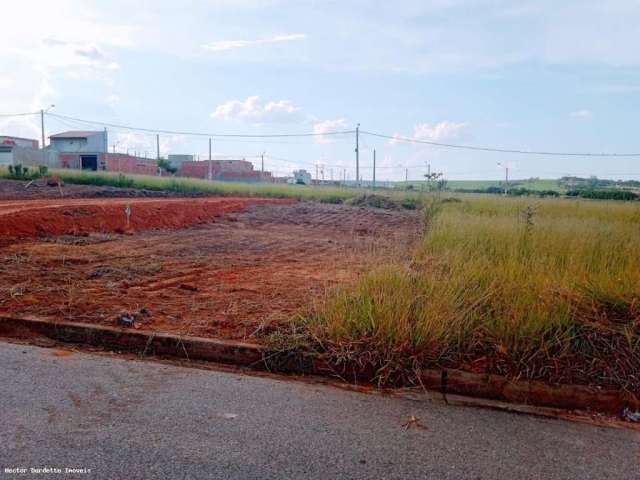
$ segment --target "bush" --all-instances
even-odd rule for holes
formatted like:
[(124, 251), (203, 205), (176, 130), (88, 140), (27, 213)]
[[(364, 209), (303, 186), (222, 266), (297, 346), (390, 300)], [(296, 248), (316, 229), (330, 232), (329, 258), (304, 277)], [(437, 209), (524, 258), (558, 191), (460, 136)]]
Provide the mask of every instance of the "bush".
[(587, 189), (581, 190), (573, 190), (566, 192), (567, 196), (577, 197), (590, 199), (611, 200), (630, 201), (637, 200), (640, 196), (632, 191), (624, 190), (605, 190)]
[(9, 168), (9, 177), (16, 179), (24, 179), (29, 177), (29, 167), (23, 167), (20, 163), (15, 165), (9, 165), (8, 170)]

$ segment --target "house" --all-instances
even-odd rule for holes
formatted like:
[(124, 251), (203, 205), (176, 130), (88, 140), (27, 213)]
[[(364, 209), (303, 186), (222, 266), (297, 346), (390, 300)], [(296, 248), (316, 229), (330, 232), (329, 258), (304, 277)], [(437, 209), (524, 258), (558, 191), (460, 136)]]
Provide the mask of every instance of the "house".
[(108, 153), (107, 149), (108, 141), (107, 131), (68, 131), (49, 136), (50, 144), (49, 149), (59, 155), (59, 163), (62, 168), (67, 168), (97, 171), (101, 170), (132, 174), (156, 175), (158, 171), (157, 161), (124, 154)]
[(74, 168), (86, 170), (99, 170), (101, 157), (107, 153), (107, 131), (68, 131), (50, 136), (50, 144), (49, 149), (54, 151), (59, 152), (61, 164), (63, 168)]

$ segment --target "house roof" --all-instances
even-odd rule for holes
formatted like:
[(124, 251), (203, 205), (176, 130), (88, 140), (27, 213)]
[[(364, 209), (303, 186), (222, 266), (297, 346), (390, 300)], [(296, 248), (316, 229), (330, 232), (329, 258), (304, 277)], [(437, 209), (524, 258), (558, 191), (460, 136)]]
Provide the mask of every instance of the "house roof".
[(100, 131), (68, 131), (49, 136), (49, 138), (71, 139), (72, 138), (86, 138), (98, 134), (103, 133)]
[(34, 142), (38, 141), (37, 140), (29, 138), (13, 136), (9, 135), (0, 135), (0, 139), (7, 139), (20, 140), (24, 140)]

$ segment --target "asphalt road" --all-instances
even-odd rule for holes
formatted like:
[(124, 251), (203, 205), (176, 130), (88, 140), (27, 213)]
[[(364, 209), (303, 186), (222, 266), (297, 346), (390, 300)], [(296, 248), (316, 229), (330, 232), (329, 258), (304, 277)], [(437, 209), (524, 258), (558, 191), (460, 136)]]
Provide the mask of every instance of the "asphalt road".
[[(93, 478), (116, 479), (185, 478), (272, 479), (400, 478), (417, 479), (640, 479), (640, 439), (635, 432), (487, 410), (345, 391), (331, 387), (269, 378), (261, 378), (85, 354), (57, 356), (55, 350), (0, 343), (0, 478)], [(90, 474), (5, 474), (6, 467), (87, 468)], [(402, 426), (414, 415), (423, 427)]]

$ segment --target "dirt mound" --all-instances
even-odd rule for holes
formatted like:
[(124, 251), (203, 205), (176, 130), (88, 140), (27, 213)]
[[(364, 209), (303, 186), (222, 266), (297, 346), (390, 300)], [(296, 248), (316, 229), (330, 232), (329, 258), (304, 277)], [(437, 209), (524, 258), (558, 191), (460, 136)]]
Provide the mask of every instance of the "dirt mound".
[(53, 187), (60, 187), (64, 186), (64, 182), (61, 177), (55, 176), (51, 176), (43, 179), (42, 178), (44, 186)]
[(250, 205), (266, 203), (286, 203), (292, 201), (284, 200), (249, 198), (209, 198), (207, 199), (176, 199), (96, 200), (20, 201), (0, 202), (0, 237), (24, 238), (37, 236), (74, 235), (85, 235), (91, 233), (124, 233), (157, 229), (176, 229), (207, 222), (226, 213), (241, 211)]
[(364, 194), (348, 200), (345, 203), (349, 205), (366, 207), (370, 207), (391, 210), (411, 209), (410, 210), (416, 209), (416, 203), (407, 200), (403, 201), (396, 200), (385, 196), (374, 194)]

